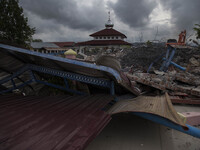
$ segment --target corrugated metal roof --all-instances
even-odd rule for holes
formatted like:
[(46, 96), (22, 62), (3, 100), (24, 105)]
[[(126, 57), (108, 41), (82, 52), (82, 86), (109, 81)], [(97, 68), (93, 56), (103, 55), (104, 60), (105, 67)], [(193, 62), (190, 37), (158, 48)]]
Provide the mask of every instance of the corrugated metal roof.
[(60, 47), (71, 47), (75, 45), (75, 42), (51, 42), (53, 43)]
[(84, 96), (58, 96), (54, 97), (50, 96), (39, 96), (41, 97), (31, 96), (24, 97), (22, 96), (1, 96), (0, 99), (0, 149), (3, 150), (7, 149), (12, 150), (52, 150), (81, 149), (85, 148), (90, 141), (94, 139), (99, 132), (103, 129), (106, 124), (110, 121), (111, 117), (103, 111), (101, 109), (111, 101), (113, 97), (106, 95)]
[(160, 116), (169, 120), (172, 122), (177, 124), (181, 126), (185, 129), (189, 129), (188, 128), (182, 119), (177, 113), (172, 104), (169, 96), (166, 92), (164, 95), (156, 96), (140, 96), (132, 99), (119, 101), (107, 111), (109, 112), (107, 113), (114, 114), (125, 112), (138, 112), (152, 114), (159, 116)]
[(32, 48), (36, 48), (37, 49), (45, 47), (51, 48), (49, 47), (54, 48), (59, 48), (59, 46), (53, 43), (47, 42), (31, 42), (31, 44), (30, 44)]

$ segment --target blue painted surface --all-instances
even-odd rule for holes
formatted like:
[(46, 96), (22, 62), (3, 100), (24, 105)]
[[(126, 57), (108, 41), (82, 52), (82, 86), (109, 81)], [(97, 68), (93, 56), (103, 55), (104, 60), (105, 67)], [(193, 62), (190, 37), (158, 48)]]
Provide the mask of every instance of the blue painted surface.
[(19, 76), (21, 74), (28, 70), (28, 65), (25, 65), (25, 66), (21, 68), (16, 72), (10, 76), (7, 77), (1, 80), (0, 79), (0, 84), (6, 83), (7, 82), (14, 78)]
[[(4, 78), (5, 79), (0, 80), (0, 84), (3, 84), (9, 81), (11, 81), (13, 85), (13, 87), (9, 89), (1, 91), (0, 92), (1, 93), (5, 93), (13, 90), (18, 88), (20, 88), (16, 86), (13, 79), (16, 78), (22, 74), (27, 71), (29, 71), (31, 80), (32, 81), (28, 83), (35, 82), (37, 82), (43, 84), (59, 89), (74, 93), (83, 95), (85, 93), (69, 89), (69, 87), (66, 79), (68, 79), (78, 81), (89, 84), (106, 87), (106, 88), (110, 88), (111, 94), (113, 95), (115, 94), (114, 87), (114, 81), (113, 81), (102, 79), (79, 74), (68, 72), (57, 70), (45, 67), (37, 66), (38, 65), (27, 64), (21, 68), (15, 73), (9, 76)], [(56, 76), (60, 77), (64, 79), (65, 87), (42, 81), (36, 79), (34, 74), (33, 71), (39, 72)], [(28, 84), (22, 84), (20, 87), (27, 85)]]
[(2, 44), (0, 44), (0, 48), (1, 48), (14, 52), (18, 52), (27, 54), (37, 56), (43, 58), (49, 59), (62, 62), (71, 64), (75, 65), (89, 68), (98, 70), (109, 73), (110, 74), (114, 76), (117, 81), (117, 82), (121, 82), (122, 80), (119, 73), (115, 70), (109, 67), (98, 65), (93, 64), (79, 61), (65, 58), (54, 56), (42, 53), (32, 51), (20, 48), (15, 47)]
[(170, 65), (175, 53), (176, 49), (171, 47), (172, 46), (167, 45), (167, 50), (166, 54), (165, 59), (163, 62), (161, 67), (160, 68), (161, 71), (167, 71), (169, 66)]
[(175, 54), (176, 49), (174, 48), (173, 48), (169, 57), (170, 58), (165, 61), (167, 61), (165, 65), (165, 70), (163, 71), (167, 71), (168, 68), (171, 63), (172, 60)]
[(16, 85), (13, 79), (11, 79), (11, 81), (14, 89), (15, 87), (16, 89)]
[(183, 127), (170, 121), (170, 120), (163, 118), (163, 117), (152, 114), (139, 112), (133, 112), (133, 114), (141, 117), (152, 121), (168, 127), (179, 131), (190, 135), (195, 137), (200, 138), (200, 129), (194, 127), (189, 125), (185, 125), (188, 127), (188, 130), (184, 130)]
[[(172, 61), (171, 62), (170, 64), (171, 64), (180, 69), (181, 70), (185, 71), (187, 69), (177, 64)], [(167, 58), (163, 58), (164, 62), (166, 59)]]
[(181, 70), (185, 71), (187, 69), (183, 67), (182, 67), (179, 65), (173, 62), (172, 60), (175, 54), (176, 50), (176, 48), (174, 48), (169, 45), (167, 45), (167, 50), (165, 58), (163, 58), (163, 62), (161, 67), (160, 68), (161, 71), (167, 71), (170, 64), (171, 65), (172, 64), (173, 65)]
[(0, 95), (1, 94), (5, 93), (10, 92), (16, 89), (19, 89), (33, 82), (32, 80), (33, 79), (29, 80), (17, 86), (4, 90), (0, 91)]
[(92, 84), (96, 85), (110, 88), (110, 84), (111, 84), (109, 80), (102, 79), (88, 76), (74, 73), (62, 71), (40, 66), (30, 64), (28, 68), (31, 70), (44, 73), (65, 78), (72, 80), (83, 82), (88, 84)]
[(66, 88), (69, 88), (69, 86), (66, 78), (64, 78), (64, 80)]
[(110, 86), (110, 91), (111, 95), (113, 95), (114, 97), (115, 93), (114, 81), (111, 81)]
[(157, 57), (150, 65), (147, 71), (148, 74), (151, 68), (154, 64), (155, 63), (159, 61), (157, 60), (159, 60), (163, 57), (165, 53), (163, 53)]

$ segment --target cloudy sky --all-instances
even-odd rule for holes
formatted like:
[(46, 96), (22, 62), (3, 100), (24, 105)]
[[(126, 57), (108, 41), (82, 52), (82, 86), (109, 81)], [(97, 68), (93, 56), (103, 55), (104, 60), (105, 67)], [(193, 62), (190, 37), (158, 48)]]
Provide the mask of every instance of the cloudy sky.
[(37, 28), (34, 38), (38, 38), (44, 41), (81, 41), (90, 40), (89, 34), (93, 33), (99, 30), (104, 29), (106, 21), (108, 20), (108, 11), (111, 11), (111, 19), (114, 24), (115, 29), (127, 35), (127, 41), (132, 42), (137, 42), (140, 38), (144, 41), (151, 40), (162, 40), (164, 41), (169, 38), (177, 38), (180, 31), (186, 29), (189, 35), (195, 34), (192, 29), (195, 23), (200, 23), (200, 0), (20, 0), (20, 5), (23, 7), (25, 16), (28, 17), (30, 26)]

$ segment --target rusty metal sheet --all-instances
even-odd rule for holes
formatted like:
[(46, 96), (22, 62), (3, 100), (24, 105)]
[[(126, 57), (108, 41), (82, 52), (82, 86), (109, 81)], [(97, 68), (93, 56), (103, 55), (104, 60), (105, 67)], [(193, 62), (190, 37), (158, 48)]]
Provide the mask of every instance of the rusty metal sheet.
[(170, 120), (175, 123), (180, 125), (183, 127), (187, 128), (184, 122), (181, 118), (177, 113), (175, 109), (174, 109), (168, 94), (166, 92), (165, 95), (157, 96), (140, 96), (136, 98), (128, 100), (122, 100), (118, 102), (110, 109), (108, 111), (109, 114), (115, 114), (123, 112), (141, 112), (153, 114), (163, 117)]
[(56, 97), (48, 96), (26, 96), (28, 97), (10, 95), (6, 96), (0, 96), (0, 149), (3, 150), (9, 149), (10, 150), (54, 150), (52, 149), (60, 150), (71, 149), (69, 150), (80, 149), (84, 149), (90, 141), (94, 139), (99, 132), (104, 128), (106, 124), (110, 121), (111, 117), (102, 110), (101, 109), (107, 105), (113, 98), (111, 96), (100, 94), (101, 95), (89, 96), (54, 96)]

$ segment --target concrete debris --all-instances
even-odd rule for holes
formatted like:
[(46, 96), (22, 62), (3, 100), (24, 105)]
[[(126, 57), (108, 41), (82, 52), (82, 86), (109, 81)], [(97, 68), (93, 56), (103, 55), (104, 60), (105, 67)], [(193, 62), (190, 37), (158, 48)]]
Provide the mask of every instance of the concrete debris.
[(164, 75), (165, 73), (165, 72), (157, 70), (154, 70), (154, 73), (158, 75)]
[[(166, 54), (166, 48), (160, 44), (159, 46), (141, 47), (135, 47), (121, 51), (110, 52), (107, 54), (102, 53), (101, 55), (107, 55), (107, 57), (103, 56), (99, 57), (95, 62), (99, 65), (103, 65), (111, 67), (116, 70), (120, 72), (120, 69), (123, 73), (121, 76), (125, 83), (124, 85), (132, 90), (134, 94), (139, 95), (145, 93), (149, 93), (156, 89), (163, 92), (168, 91), (170, 95), (174, 96), (175, 94), (180, 98), (185, 97), (200, 97), (200, 50), (196, 48), (191, 48), (177, 49), (173, 61), (176, 63), (186, 68), (186, 71), (182, 71), (178, 69), (173, 66), (169, 66), (167, 73), (159, 70), (162, 64), (162, 59), (157, 59), (161, 56), (162, 58), (161, 53)], [(122, 67), (116, 63), (112, 64), (111, 58), (115, 58), (120, 61)], [(149, 66), (153, 60), (155, 64), (151, 69), (150, 73), (146, 73)], [(157, 61), (155, 63), (155, 58)]]
[(194, 66), (200, 66), (200, 62), (196, 59), (193, 57), (189, 59), (189, 62)]
[[(108, 66), (120, 72), (124, 83), (123, 85), (131, 91), (136, 95), (140, 95), (146, 93), (152, 93), (152, 91), (159, 91), (163, 92), (167, 91), (171, 96), (175, 96), (176, 98), (172, 97), (173, 101), (179, 102), (187, 97), (188, 99), (195, 98), (199, 98), (199, 103), (200, 101), (200, 49), (185, 46), (177, 48), (173, 60), (173, 62), (181, 66), (186, 68), (186, 71), (182, 71), (175, 67), (171, 65), (168, 68), (167, 72), (160, 71), (160, 67), (162, 66), (163, 58), (166, 54), (166, 45), (148, 45), (146, 46), (133, 46), (132, 48), (120, 50), (112, 51), (110, 49), (102, 51), (98, 51), (95, 53), (86, 53), (86, 57), (85, 61), (90, 62), (94, 62), (98, 65), (103, 65)], [(155, 62), (147, 74), (146, 73), (149, 67), (152, 62)], [(189, 104), (194, 103), (196, 104), (197, 100), (193, 101), (188, 101)], [(120, 61), (120, 64), (117, 62)]]
[(170, 75), (171, 74), (166, 73), (163, 75), (152, 74), (144, 73), (135, 73), (131, 74), (127, 74), (127, 77), (132, 81), (134, 81), (141, 84), (155, 88), (163, 91), (168, 90), (175, 92), (180, 92), (185, 93), (189, 95), (200, 96), (200, 85), (199, 87), (200, 81), (200, 77), (196, 77), (188, 73), (179, 73), (174, 76)]
[[(176, 49), (175, 55), (173, 61), (181, 66), (186, 68), (186, 71), (182, 71), (175, 67), (170, 65), (167, 72), (159, 71), (162, 64), (162, 59), (158, 59), (159, 57), (161, 58), (166, 55), (166, 50), (165, 46), (158, 45), (160, 46), (140, 47), (134, 47), (131, 49), (124, 51), (118, 59), (120, 60), (122, 66), (122, 70), (130, 81), (132, 83), (131, 86), (136, 86), (140, 89), (141, 93), (149, 93), (153, 90), (157, 90), (163, 92), (167, 91), (171, 96), (175, 96), (179, 98), (178, 100), (182, 100), (187, 97), (189, 100), (192, 99), (192, 101), (188, 101), (189, 104), (200, 104), (200, 49), (196, 48), (188, 47)], [(150, 73), (146, 73), (149, 66), (153, 61), (154, 63), (149, 72)]]
[[(164, 46), (160, 45), (161, 46), (149, 47), (136, 47), (129, 50), (125, 52), (124, 51), (125, 55), (120, 59), (121, 61), (122, 68), (129, 67), (131, 67), (133, 64), (135, 68), (144, 68), (142, 69), (147, 70), (149, 66), (157, 57), (161, 55), (161, 54), (166, 52), (166, 50)], [(155, 67), (158, 67), (159, 65), (160, 64), (155, 64)]]

